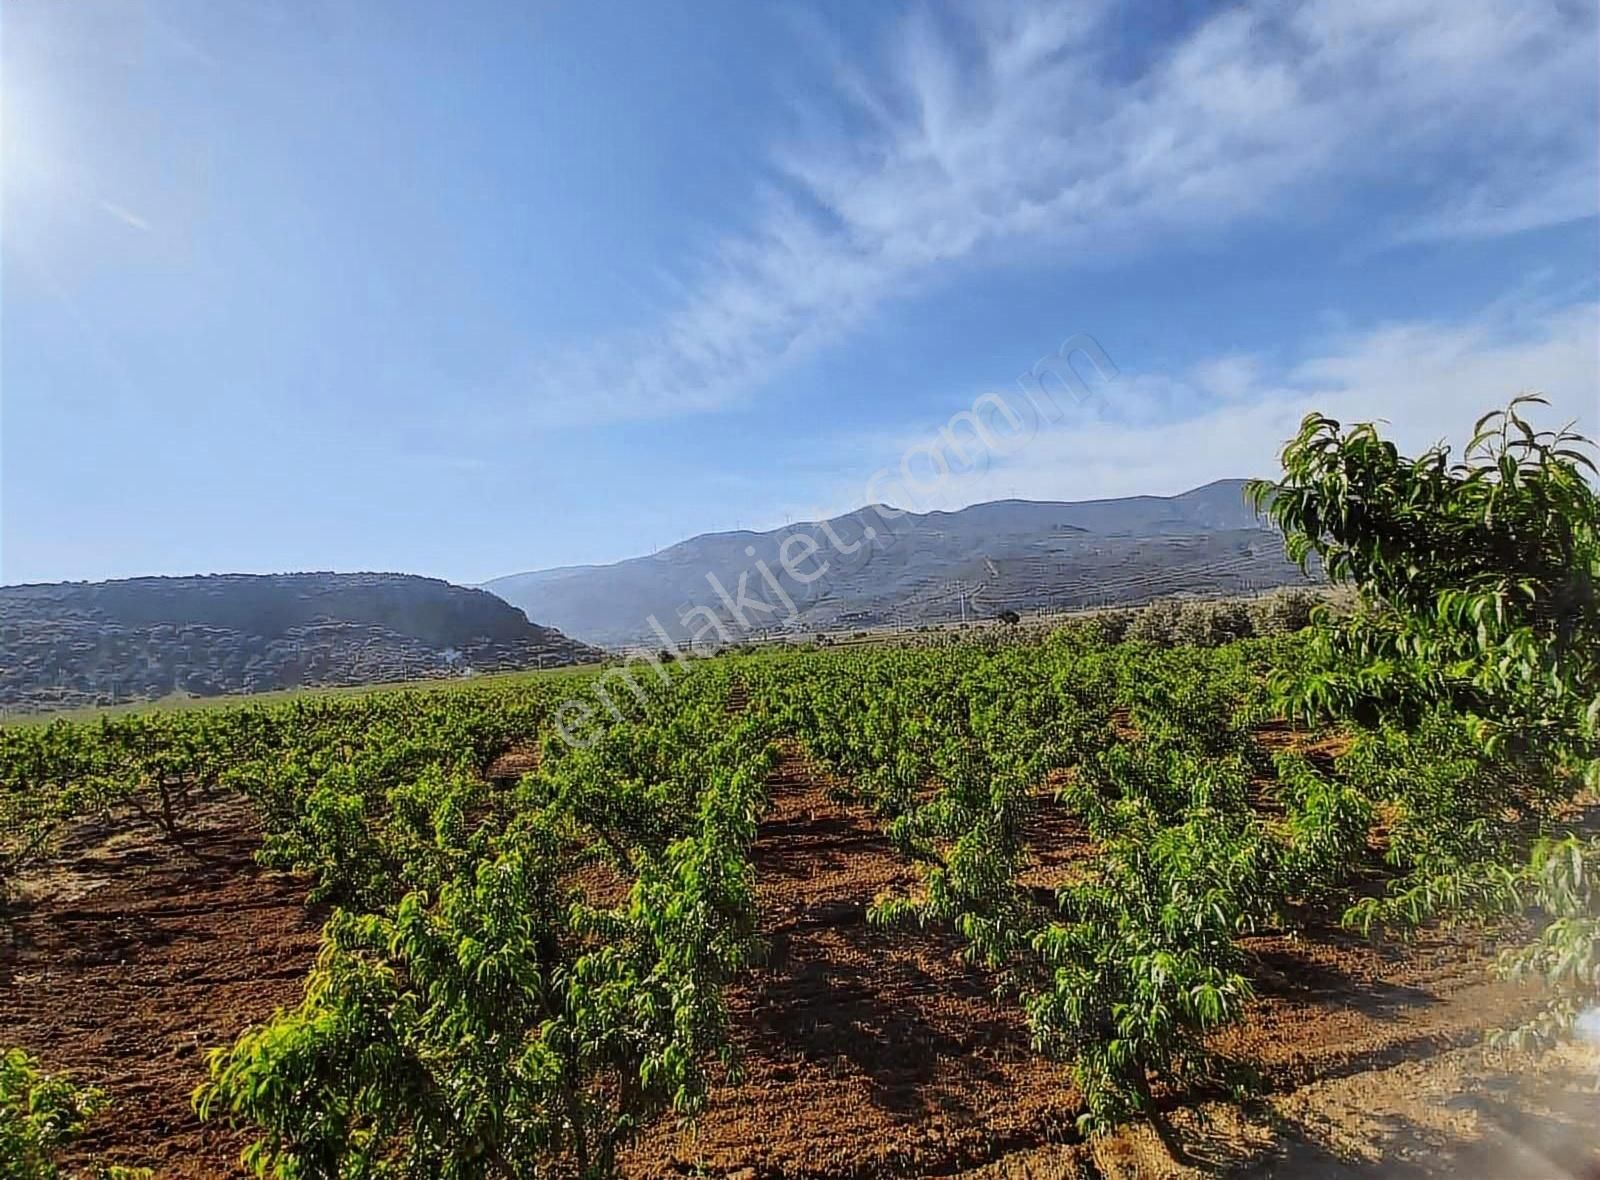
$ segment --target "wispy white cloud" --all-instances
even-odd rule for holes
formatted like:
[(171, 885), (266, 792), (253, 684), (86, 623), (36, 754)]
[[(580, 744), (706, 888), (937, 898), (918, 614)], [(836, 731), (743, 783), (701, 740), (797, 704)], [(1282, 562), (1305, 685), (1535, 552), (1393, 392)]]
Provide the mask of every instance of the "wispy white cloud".
[[(1573, 421), (1592, 438), (1600, 434), (1600, 304), (1586, 303), (1547, 308), (1532, 318), (1497, 303), (1465, 322), (1396, 322), (1338, 340), (1278, 371), (1253, 358), (1223, 356), (1181, 374), (1128, 373), (1100, 387), (1054, 427), (1045, 428), (964, 471), (956, 464), (949, 478), (920, 492), (892, 479), (878, 485), (906, 507), (947, 509), (1013, 495), (1039, 499), (1075, 499), (1146, 493), (1171, 494), (1220, 478), (1273, 475), (1279, 450), (1308, 412), (1318, 411), (1344, 422), (1380, 421), (1385, 434), (1411, 453), (1443, 440), (1460, 446), (1477, 416), (1522, 392), (1541, 392), (1552, 404), (1537, 415), (1549, 427)], [(937, 437), (939, 423), (931, 422), (878, 442), (878, 463), (894, 472), (906, 451)], [(842, 485), (833, 500), (864, 499), (866, 468)], [(1000, 390), (1020, 408), (1028, 404), (1020, 392)]]
[(143, 232), (150, 232), (153, 227), (149, 221), (124, 207), (108, 200), (102, 199), (97, 202), (100, 209), (123, 224)]
[(1296, 193), (1338, 194), (1381, 176), (1412, 202), (1402, 221), (1373, 231), (1389, 240), (1494, 235), (1591, 216), (1596, 212), (1595, 9), (1561, 0), (1315, 0), (1291, 7), (1263, 2), (1225, 10), (1135, 65), (1112, 50), (1114, 10), (1108, 3), (1064, 5), (1023, 1), (985, 7), (977, 16), (941, 18), (919, 9), (899, 30), (881, 64), (834, 60), (837, 107), (830, 122), (851, 132), (814, 134), (774, 151), (775, 175), (750, 229), (725, 238), (682, 281), (683, 295), (655, 323), (544, 359), (532, 384), (548, 414), (597, 418), (658, 416), (717, 408), (746, 397), (786, 364), (853, 329), (892, 296), (958, 265), (1033, 251), (1069, 263), (1073, 249), (1133, 249), (1157, 236), (1297, 213)]
[(1208, 359), (1194, 366), (1191, 372), (1192, 383), (1202, 392), (1227, 400), (1234, 400), (1249, 394), (1257, 385), (1261, 366), (1258, 358), (1245, 354), (1231, 354)]

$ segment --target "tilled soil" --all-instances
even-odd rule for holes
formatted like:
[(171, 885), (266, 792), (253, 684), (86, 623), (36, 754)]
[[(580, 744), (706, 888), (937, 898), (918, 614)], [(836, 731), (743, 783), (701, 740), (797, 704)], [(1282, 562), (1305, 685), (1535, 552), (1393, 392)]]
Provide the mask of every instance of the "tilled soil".
[[(1381, 950), (1332, 930), (1310, 938), (1260, 937), (1248, 941), (1258, 995), (1247, 1021), (1217, 1037), (1217, 1047), (1259, 1068), (1268, 1091), (1265, 1113), (1244, 1114), (1226, 1105), (1174, 1108), (1173, 1128), (1204, 1155), (1202, 1172), (1172, 1164), (1144, 1127), (1089, 1145), (1074, 1142), (1078, 1098), (1064, 1069), (1033, 1054), (1015, 1001), (994, 999), (990, 980), (963, 962), (958, 941), (923, 930), (884, 930), (866, 922), (867, 905), (880, 893), (913, 887), (916, 876), (865, 812), (836, 800), (824, 778), (791, 752), (780, 763), (754, 854), (769, 961), (731, 989), (731, 1019), (745, 1067), (742, 1080), (720, 1080), (692, 1135), (661, 1119), (624, 1160), (630, 1176), (850, 1177), (963, 1173), (1009, 1176), (1264, 1174), (1354, 1176), (1378, 1153), (1413, 1150), (1471, 1176), (1478, 1161), (1502, 1160), (1490, 1114), (1424, 1114), (1459, 1090), (1498, 1102), (1523, 1090), (1521, 1076), (1477, 1067), (1482, 1029), (1529, 1013), (1538, 998), (1488, 978), (1492, 946), (1475, 936), (1433, 934), (1409, 947)], [(182, 1179), (236, 1175), (241, 1138), (195, 1120), (187, 1100), (204, 1075), (204, 1052), (299, 998), (323, 916), (304, 907), (305, 881), (263, 870), (250, 859), (259, 839), (242, 802), (210, 808), (189, 853), (140, 833), (85, 833), (46, 877), (31, 881), (10, 942), (0, 945), (0, 1045), (16, 1044), (107, 1089), (117, 1106), (75, 1158), (95, 1153)], [(1043, 817), (1035, 866), (1042, 888), (1090, 848), (1074, 825)], [(1540, 1158), (1583, 1159), (1594, 1118), (1567, 1118), (1540, 1141)], [(1583, 1107), (1569, 1082), (1545, 1079), (1544, 1109)], [(1453, 1174), (1413, 1167), (1370, 1173), (1403, 1177)], [(1424, 1125), (1408, 1139), (1393, 1128)]]
[[(1079, 1098), (1065, 1069), (1034, 1054), (1016, 1002), (993, 998), (991, 981), (961, 960), (958, 941), (922, 930), (881, 930), (866, 922), (866, 907), (879, 893), (905, 891), (916, 878), (864, 811), (836, 801), (822, 776), (791, 752), (781, 762), (771, 785), (773, 807), (754, 848), (760, 902), (772, 951), (768, 964), (732, 991), (732, 1014), (746, 1068), (742, 1082), (719, 1087), (690, 1137), (663, 1123), (647, 1133), (628, 1158), (629, 1173), (641, 1176), (836, 1177), (949, 1174), (1033, 1159), (1046, 1143), (1075, 1144)], [(1529, 1014), (1538, 998), (1489, 977), (1494, 945), (1476, 936), (1429, 934), (1407, 947), (1381, 948), (1331, 929), (1313, 938), (1259, 937), (1247, 940), (1257, 992), (1248, 1020), (1217, 1038), (1215, 1047), (1257, 1070), (1269, 1092), (1289, 1092), (1314, 1080), (1365, 1074), (1480, 1042), (1484, 1028)], [(1045, 810), (1034, 821), (1032, 874), (1057, 879), (1091, 847), (1076, 825)], [(1093, 1149), (1063, 1146), (1048, 1175), (1096, 1174)]]
[(1600, 1060), (1592, 1047), (1570, 1045), (1538, 1060), (1497, 1061), (1475, 1046), (1320, 1080), (1244, 1108), (1217, 1102), (1173, 1111), (1171, 1124), (1188, 1158), (1175, 1161), (1147, 1124), (1132, 1124), (1103, 1139), (1076, 1145), (1048, 1145), (1012, 1154), (967, 1175), (986, 1180), (1204, 1180), (1221, 1175), (1262, 1180), (1600, 1180), (1594, 1083)]
[(824, 779), (791, 753), (783, 758), (771, 783), (772, 809), (752, 850), (770, 960), (731, 990), (731, 1016), (746, 1075), (738, 1084), (720, 1086), (689, 1137), (666, 1122), (651, 1130), (628, 1156), (629, 1173), (654, 1178), (695, 1173), (841, 1177), (950, 1171), (1069, 1127), (1077, 1104), (1060, 1068), (1032, 1053), (1019, 1009), (992, 996), (990, 981), (962, 961), (959, 941), (916, 930), (886, 930), (867, 924), (866, 908), (877, 895), (914, 886), (916, 877), (865, 812), (832, 799)]
[(298, 999), (318, 944), (322, 917), (305, 906), (306, 882), (262, 869), (251, 858), (261, 841), (242, 799), (200, 808), (186, 852), (143, 832), (84, 830), (47, 875), (29, 880), (9, 932), (0, 928), (0, 1046), (22, 1046), (47, 1065), (104, 1088), (114, 1104), (111, 1115), (98, 1121), (74, 1151), (69, 1164), (97, 1156), (108, 1162), (153, 1167), (162, 1179), (245, 1175), (236, 1165), (244, 1140), (216, 1124), (202, 1125), (190, 1109), (190, 1093), (206, 1078), (205, 1053)]
[(502, 753), (491, 764), (483, 776), (490, 782), (507, 786), (512, 785), (523, 776), (537, 771), (540, 763), (540, 751), (538, 746), (531, 744), (517, 745)]

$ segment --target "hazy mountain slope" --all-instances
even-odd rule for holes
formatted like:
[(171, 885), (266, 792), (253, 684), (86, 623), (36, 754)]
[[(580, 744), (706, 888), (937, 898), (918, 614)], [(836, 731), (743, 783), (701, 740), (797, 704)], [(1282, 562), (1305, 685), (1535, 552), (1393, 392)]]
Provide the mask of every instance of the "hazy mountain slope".
[[(754, 632), (958, 619), (965, 597), (968, 611), (989, 616), (1005, 608), (1026, 609), (1144, 601), (1176, 593), (1224, 594), (1306, 580), (1283, 556), (1279, 536), (1265, 528), (1243, 501), (1243, 481), (1220, 481), (1174, 497), (1147, 496), (1067, 503), (997, 501), (950, 512), (915, 514), (868, 508), (823, 524), (803, 524), (763, 533), (746, 531), (701, 535), (653, 554), (604, 566), (569, 567), (501, 577), (485, 587), (579, 639), (607, 645), (657, 641), (651, 617), (677, 642), (706, 625), (692, 608), (707, 607), (724, 619), (727, 635), (742, 639)], [(708, 579), (712, 574), (735, 600), (741, 573), (753, 595), (777, 605), (777, 610), (742, 609), (752, 627), (741, 625)], [(804, 542), (791, 542), (788, 552), (799, 579), (784, 571), (779, 546), (794, 536), (811, 536), (821, 548), (812, 561), (801, 561)], [(793, 612), (765, 582), (756, 562), (764, 562), (794, 606)], [(826, 559), (828, 570), (802, 585)]]
[(0, 587), (0, 706), (35, 707), (89, 704), (162, 696), (178, 690), (200, 695), (272, 690), (307, 685), (345, 685), (582, 661), (598, 654), (553, 629), (531, 624), (522, 611), (487, 592), (410, 575), (308, 573), (281, 575), (229, 575)]

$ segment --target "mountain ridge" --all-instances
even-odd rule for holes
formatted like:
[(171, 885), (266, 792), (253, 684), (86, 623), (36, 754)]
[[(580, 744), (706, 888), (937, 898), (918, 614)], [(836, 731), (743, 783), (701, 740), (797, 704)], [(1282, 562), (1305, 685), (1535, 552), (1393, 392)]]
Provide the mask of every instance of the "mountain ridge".
[[(1077, 501), (999, 500), (921, 514), (873, 504), (839, 516), (761, 531), (745, 530), (700, 534), (657, 551), (613, 563), (555, 567), (494, 578), (481, 585), (584, 642), (615, 646), (694, 638), (688, 615), (706, 629), (708, 611), (724, 620), (714, 637), (722, 642), (765, 635), (895, 623), (917, 623), (1008, 610), (1132, 603), (1177, 593), (1231, 594), (1310, 580), (1283, 557), (1281, 540), (1244, 501), (1245, 480), (1218, 480), (1173, 496), (1146, 495)], [(788, 573), (783, 547), (793, 536), (811, 536), (829, 569), (813, 578), (815, 565), (789, 577), (783, 612), (761, 612), (760, 626), (744, 626), (719, 589), (766, 564), (769, 575)]]
[(1011, 498), (979, 502), (955, 510), (935, 509), (920, 513), (882, 503), (870, 503), (837, 516), (797, 522), (768, 530), (735, 529), (711, 531), (694, 535), (646, 554), (637, 554), (610, 562), (596, 562), (544, 567), (501, 575), (473, 585), (484, 590), (512, 579), (594, 571), (665, 554), (684, 546), (715, 539), (761, 538), (850, 520), (869, 512), (877, 516), (908, 517), (919, 520), (956, 516), (977, 509), (1005, 505), (1033, 506), (1043, 508), (1087, 508), (1134, 503), (1168, 503), (1211, 493), (1215, 489), (1239, 490), (1241, 503), (1243, 489), (1248, 481), (1241, 479), (1218, 479), (1170, 496), (1143, 493), (1124, 497), (1101, 497), (1084, 500), (1060, 501)]
[(62, 708), (153, 698), (175, 693), (209, 696), (310, 686), (353, 685), (588, 661), (602, 654), (552, 628), (530, 622), (524, 612), (487, 591), (405, 573), (317, 573), (154, 576), (97, 582), (37, 583), (0, 587), (0, 706), (23, 708)]

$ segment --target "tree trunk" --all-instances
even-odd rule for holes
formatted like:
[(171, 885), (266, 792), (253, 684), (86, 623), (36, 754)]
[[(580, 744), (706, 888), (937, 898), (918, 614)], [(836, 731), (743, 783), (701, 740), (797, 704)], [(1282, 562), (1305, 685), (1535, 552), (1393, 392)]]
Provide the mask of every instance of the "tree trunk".
[(1193, 1162), (1192, 1157), (1177, 1138), (1165, 1113), (1158, 1108), (1150, 1087), (1147, 1073), (1142, 1066), (1134, 1065), (1130, 1080), (1141, 1098), (1149, 1122), (1156, 1135), (1175, 1163), (1186, 1166)]

